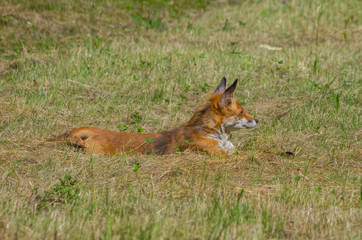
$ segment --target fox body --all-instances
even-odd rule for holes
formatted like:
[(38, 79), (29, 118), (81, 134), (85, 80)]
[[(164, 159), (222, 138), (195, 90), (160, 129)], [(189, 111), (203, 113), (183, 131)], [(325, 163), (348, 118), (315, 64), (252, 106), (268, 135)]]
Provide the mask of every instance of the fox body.
[(233, 145), (229, 139), (230, 132), (240, 129), (254, 127), (259, 121), (245, 112), (240, 104), (233, 96), (238, 80), (235, 80), (230, 87), (226, 89), (226, 80), (224, 76), (214, 93), (202, 107), (197, 110), (189, 121), (174, 129), (165, 131), (158, 133), (121, 133), (97, 128), (87, 127), (76, 128), (56, 138), (65, 140), (73, 146), (89, 153), (104, 154), (114, 154), (122, 152), (149, 154), (166, 154), (173, 153), (187, 149), (193, 149), (213, 154), (223, 155), (235, 152)]

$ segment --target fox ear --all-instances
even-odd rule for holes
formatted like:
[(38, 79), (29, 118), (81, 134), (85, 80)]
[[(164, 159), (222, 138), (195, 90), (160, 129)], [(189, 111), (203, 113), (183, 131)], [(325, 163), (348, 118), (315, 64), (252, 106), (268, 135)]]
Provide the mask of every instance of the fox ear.
[(234, 91), (235, 91), (238, 80), (237, 78), (232, 85), (228, 88), (226, 89), (221, 98), (219, 103), (220, 103), (221, 106), (226, 106), (230, 104), (232, 100)]
[(221, 94), (225, 91), (226, 87), (226, 79), (224, 76), (221, 80), (220, 84), (219, 84), (214, 93), (215, 94)]

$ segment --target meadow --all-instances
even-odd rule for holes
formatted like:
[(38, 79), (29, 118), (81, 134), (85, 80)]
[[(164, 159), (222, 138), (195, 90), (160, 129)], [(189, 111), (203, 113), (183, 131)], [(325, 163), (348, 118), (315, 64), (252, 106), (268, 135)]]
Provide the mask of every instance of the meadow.
[[(296, 1), (272, 1), (196, 0), (174, 1), (162, 0), (124, 1), (108, 0), (42, 0), (5, 0), (0, 3), (0, 239), (361, 239), (362, 172), (361, 83), (362, 3), (354, 0)], [(156, 132), (173, 128), (185, 122), (213, 91), (224, 75), (230, 85), (235, 78), (241, 80), (235, 94), (247, 112), (259, 119), (259, 125), (253, 129), (234, 132), (231, 140), (238, 150), (232, 156), (220, 157), (189, 151), (163, 156), (118, 154), (114, 156), (89, 155), (74, 151), (67, 145), (46, 140), (76, 127), (89, 126), (128, 132)]]

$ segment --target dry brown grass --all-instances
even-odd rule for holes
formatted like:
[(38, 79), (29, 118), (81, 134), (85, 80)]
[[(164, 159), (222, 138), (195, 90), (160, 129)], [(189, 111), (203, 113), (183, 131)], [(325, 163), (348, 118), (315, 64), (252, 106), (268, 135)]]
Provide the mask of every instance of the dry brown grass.
[[(91, 238), (164, 239), (168, 238), (205, 239), (281, 238), (286, 239), (361, 239), (361, 108), (360, 67), (361, 51), (360, 6), (354, 1), (307, 2), (303, 1), (226, 3), (222, 1), (185, 6), (177, 2), (82, 1), (10, 1), (0, 4), (0, 79), (0, 235), (7, 239), (61, 238), (66, 239)], [(245, 103), (246, 110), (259, 119), (261, 124), (255, 129), (233, 133), (232, 140), (240, 154), (222, 158), (189, 152), (162, 156), (91, 156), (72, 151), (67, 145), (43, 142), (48, 138), (73, 128), (87, 125), (119, 131), (119, 124), (125, 124), (128, 132), (136, 132), (140, 126), (148, 133), (172, 128), (188, 120), (224, 74), (229, 80), (240, 77), (241, 83), (235, 96)], [(69, 172), (77, 182), (66, 190), (80, 188), (75, 200), (52, 195), (50, 200), (38, 197), (51, 190)], [(131, 124), (131, 115), (140, 112), (142, 120), (139, 124)], [(282, 49), (276, 51), (260, 48), (261, 44)], [(138, 12), (144, 18), (134, 17)], [(163, 24), (157, 26), (158, 17)]]

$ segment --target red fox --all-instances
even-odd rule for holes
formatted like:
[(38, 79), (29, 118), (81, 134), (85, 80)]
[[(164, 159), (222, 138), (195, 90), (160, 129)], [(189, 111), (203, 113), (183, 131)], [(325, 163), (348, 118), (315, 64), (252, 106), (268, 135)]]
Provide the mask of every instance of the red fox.
[(122, 152), (149, 154), (168, 154), (187, 149), (193, 149), (206, 152), (210, 154), (224, 155), (234, 153), (235, 149), (229, 138), (231, 132), (239, 129), (255, 127), (259, 121), (244, 111), (241, 105), (233, 96), (238, 80), (235, 80), (230, 87), (226, 89), (226, 79), (224, 76), (213, 94), (204, 105), (196, 111), (189, 121), (178, 127), (172, 130), (168, 130), (158, 133), (129, 133), (115, 132), (98, 128), (86, 127), (77, 128), (59, 136), (55, 139), (61, 140), (65, 140), (74, 147), (89, 153), (102, 154), (114, 154)]

